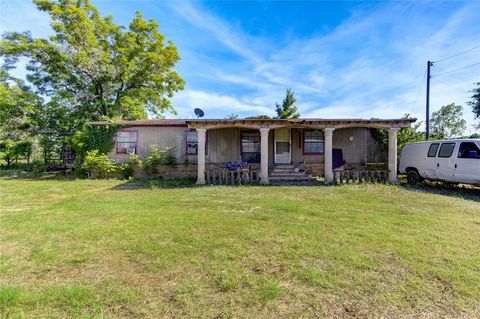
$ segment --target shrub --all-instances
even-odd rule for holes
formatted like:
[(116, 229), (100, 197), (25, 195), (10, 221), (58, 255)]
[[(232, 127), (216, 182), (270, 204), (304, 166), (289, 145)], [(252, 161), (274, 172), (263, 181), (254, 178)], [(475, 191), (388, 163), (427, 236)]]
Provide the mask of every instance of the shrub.
[(15, 142), (9, 139), (0, 142), (0, 150), (3, 154), (2, 158), (7, 164), (9, 168), (13, 161), (18, 161), (19, 158), (23, 158), (27, 160), (28, 164), (32, 153), (32, 142), (28, 140), (20, 141)]
[(159, 165), (166, 165), (174, 167), (177, 165), (177, 160), (174, 153), (174, 149), (172, 147), (168, 147), (160, 150), (157, 145), (151, 145), (151, 151), (144, 163), (143, 168), (149, 174), (153, 173), (157, 173), (156, 166)]
[(98, 176), (108, 178), (110, 174), (118, 171), (118, 167), (114, 161), (108, 158), (107, 154), (99, 154), (99, 150), (91, 150), (86, 153), (82, 167), (89, 172), (89, 175), (94, 174)]
[(127, 179), (128, 179), (134, 175), (134, 167), (142, 167), (142, 162), (138, 156), (137, 154), (131, 153), (129, 155), (129, 159), (128, 161), (121, 164), (120, 169), (123, 177)]

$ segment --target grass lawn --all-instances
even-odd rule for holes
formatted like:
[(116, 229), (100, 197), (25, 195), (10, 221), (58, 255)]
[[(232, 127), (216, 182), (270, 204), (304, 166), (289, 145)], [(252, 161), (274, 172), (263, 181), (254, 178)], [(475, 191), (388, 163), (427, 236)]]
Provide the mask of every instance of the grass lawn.
[(383, 185), (349, 185), (338, 187), (193, 187), (174, 188), (146, 187), (135, 189), (119, 187), (126, 182), (111, 180), (36, 180), (2, 177), (0, 181), (0, 311), (4, 317), (39, 317), (43, 318), (76, 317), (224, 318), (397, 317), (480, 317), (480, 194), (461, 197)]

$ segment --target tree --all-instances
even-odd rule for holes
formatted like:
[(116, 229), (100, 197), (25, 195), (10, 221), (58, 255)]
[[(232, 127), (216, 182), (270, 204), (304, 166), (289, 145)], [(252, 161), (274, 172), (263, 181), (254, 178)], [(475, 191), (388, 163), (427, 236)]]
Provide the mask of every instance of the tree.
[(467, 127), (466, 121), (462, 118), (463, 116), (463, 109), (461, 105), (456, 105), (455, 102), (447, 105), (443, 106), (437, 111), (432, 113), (431, 122), (431, 133), (434, 138), (439, 139), (446, 139), (454, 137), (461, 136)]
[(477, 87), (471, 91), (473, 94), (471, 97), (471, 101), (467, 102), (469, 106), (471, 106), (476, 119), (478, 119), (479, 121), (478, 125), (477, 123), (477, 128), (479, 128), (480, 130), (480, 82), (478, 82), (476, 83)]
[(50, 100), (54, 101), (67, 118), (71, 119), (71, 127), (75, 128), (89, 121), (107, 118), (139, 119), (146, 118), (147, 114), (160, 115), (166, 111), (175, 112), (169, 100), (176, 91), (184, 89), (184, 80), (173, 70), (180, 58), (173, 42), (164, 43), (164, 37), (158, 30), (158, 24), (153, 20), (146, 21), (138, 11), (127, 29), (113, 23), (113, 16), (101, 17), (97, 9), (86, 0), (34, 0), (38, 9), (49, 14), (51, 19), (51, 25), (55, 33), (52, 37), (45, 39), (33, 38), (29, 32), (20, 33), (16, 32), (6, 33), (1, 44), (0, 53), (5, 61), (6, 68), (12, 68), (20, 58), (27, 58), (28, 80), (33, 84), (40, 94), (48, 96)]
[(270, 119), (272, 118), (268, 115), (264, 115), (264, 114), (262, 115), (258, 115), (254, 116), (246, 117), (246, 119)]
[(276, 105), (276, 111), (277, 115), (276, 118), (283, 119), (299, 118), (301, 116), (300, 115), (297, 111), (297, 107), (294, 105), (296, 101), (296, 99), (294, 95), (294, 93), (290, 88), (286, 90), (286, 95), (282, 102), (282, 104), (275, 103)]
[(23, 140), (34, 134), (38, 128), (36, 117), (38, 113), (39, 107), (42, 103), (42, 99), (31, 90), (23, 81), (9, 76), (6, 70), (0, 68), (0, 140), (9, 139), (16, 141)]
[[(422, 122), (416, 122), (412, 127), (408, 127), (400, 129), (397, 134), (397, 151), (399, 155), (404, 146), (410, 143), (421, 141), (423, 140), (424, 132), (420, 131), (420, 127), (422, 124)], [(382, 154), (386, 154), (388, 150), (388, 134), (387, 130), (383, 129), (372, 129), (371, 131), (373, 136), (378, 143), (379, 150)], [(402, 118), (406, 119), (410, 119), (410, 114), (406, 113)]]
[(229, 114), (224, 118), (227, 119), (231, 119), (229, 120), (238, 119), (239, 115), (238, 117), (238, 114), (232, 113), (230, 114)]

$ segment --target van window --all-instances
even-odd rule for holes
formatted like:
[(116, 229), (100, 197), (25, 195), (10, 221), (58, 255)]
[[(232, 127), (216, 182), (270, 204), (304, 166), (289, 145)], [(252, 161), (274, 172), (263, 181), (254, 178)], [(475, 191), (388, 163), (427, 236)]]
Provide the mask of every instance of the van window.
[(459, 149), (458, 158), (480, 159), (480, 151), (478, 147), (475, 143), (471, 142), (462, 142)]
[(429, 148), (428, 153), (428, 157), (434, 157), (436, 156), (439, 145), (439, 143), (432, 143)]
[(455, 147), (455, 143), (442, 143), (440, 150), (438, 154), (438, 157), (447, 158), (449, 158), (452, 154)]

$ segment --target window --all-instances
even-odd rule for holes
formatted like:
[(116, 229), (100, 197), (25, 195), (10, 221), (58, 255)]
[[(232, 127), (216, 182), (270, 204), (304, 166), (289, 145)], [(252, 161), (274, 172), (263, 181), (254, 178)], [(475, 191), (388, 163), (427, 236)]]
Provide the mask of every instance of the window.
[(438, 147), (439, 149), (439, 143), (432, 143), (429, 148), (428, 153), (428, 157), (435, 157), (437, 153)]
[(307, 155), (318, 154), (323, 154), (324, 150), (324, 142), (323, 133), (320, 131), (304, 131), (303, 138), (303, 154)]
[(445, 158), (449, 158), (452, 154), (455, 147), (455, 143), (442, 143), (440, 150), (438, 154), (438, 157)]
[(480, 150), (477, 145), (473, 142), (462, 142), (459, 149), (458, 158), (476, 159), (480, 159)]
[(241, 151), (242, 161), (253, 163), (260, 163), (260, 131), (241, 131)]
[(198, 135), (196, 131), (187, 131), (186, 134), (186, 154), (189, 155), (197, 155), (198, 153)]
[(136, 153), (137, 143), (137, 134), (139, 134), (135, 131), (118, 131), (116, 134), (116, 154), (123, 154)]

